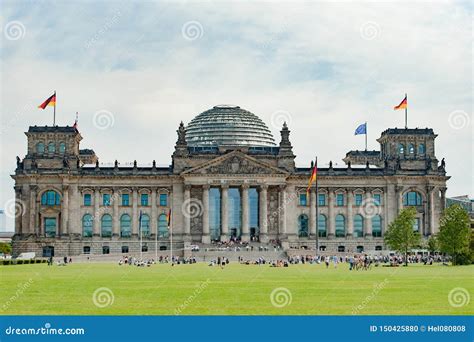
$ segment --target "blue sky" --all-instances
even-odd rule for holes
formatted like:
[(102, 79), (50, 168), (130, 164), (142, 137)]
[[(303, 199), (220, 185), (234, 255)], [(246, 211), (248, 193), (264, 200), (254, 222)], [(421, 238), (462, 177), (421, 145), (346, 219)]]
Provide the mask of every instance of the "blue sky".
[[(364, 137), (352, 135), (358, 124), (368, 120), (369, 149), (379, 148), (376, 139), (385, 128), (403, 126), (403, 113), (391, 110), (409, 92), (409, 127), (432, 127), (438, 135), (436, 153), (439, 159), (445, 157), (450, 180), (448, 195), (473, 195), (472, 40), (472, 14), (469, 2), (440, 1), (436, 2), (249, 2), (137, 1), (7, 1), (1, 2), (1, 191), (0, 206), (13, 197), (11, 174), (15, 166), (15, 155), (25, 156), (26, 138), (23, 133), (31, 125), (46, 125), (52, 122), (52, 110), (41, 111), (35, 107), (56, 90), (58, 94), (58, 124), (71, 125), (78, 110), (80, 130), (84, 138), (81, 148), (94, 148), (102, 163), (114, 161), (148, 163), (156, 158), (158, 164), (168, 165), (176, 137), (175, 130), (182, 119), (186, 124), (197, 114), (217, 104), (227, 103), (238, 105), (259, 115), (269, 126), (278, 142), (281, 120), (286, 119), (292, 132), (291, 138), (299, 166), (307, 166), (316, 153), (323, 164), (332, 160), (340, 165), (347, 150), (364, 148)], [(93, 115), (101, 110), (111, 114), (114, 124), (104, 130), (98, 129)]]

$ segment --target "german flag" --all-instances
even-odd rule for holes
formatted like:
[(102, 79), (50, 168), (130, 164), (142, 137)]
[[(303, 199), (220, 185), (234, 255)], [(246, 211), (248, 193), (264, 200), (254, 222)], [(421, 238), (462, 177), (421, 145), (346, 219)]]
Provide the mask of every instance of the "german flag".
[(310, 190), (312, 183), (316, 181), (317, 175), (317, 160), (312, 171), (311, 176), (310, 175), (307, 191), (308, 194), (310, 191)]
[(56, 93), (55, 93), (52, 95), (47, 99), (40, 105), (37, 107), (44, 110), (47, 106), (55, 106), (56, 104)]
[(394, 110), (406, 109), (407, 107), (407, 94), (405, 97), (399, 105), (394, 107)]
[(171, 220), (171, 209), (170, 209), (167, 216), (167, 220), (168, 228), (170, 228)]

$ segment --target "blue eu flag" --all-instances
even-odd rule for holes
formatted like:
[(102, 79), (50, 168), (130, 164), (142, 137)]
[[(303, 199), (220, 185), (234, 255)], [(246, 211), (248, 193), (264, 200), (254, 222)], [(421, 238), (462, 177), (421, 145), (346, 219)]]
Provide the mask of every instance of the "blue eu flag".
[(367, 128), (366, 123), (360, 125), (356, 128), (355, 132), (355, 136), (356, 135), (366, 134), (367, 132)]

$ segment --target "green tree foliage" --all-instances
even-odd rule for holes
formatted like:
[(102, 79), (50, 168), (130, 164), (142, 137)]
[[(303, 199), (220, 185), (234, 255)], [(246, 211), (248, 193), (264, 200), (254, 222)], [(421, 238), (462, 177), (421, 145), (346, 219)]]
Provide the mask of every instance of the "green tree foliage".
[(439, 244), (436, 236), (432, 235), (430, 237), (427, 242), (427, 246), (426, 246), (429, 251), (433, 254), (438, 251), (439, 251)]
[(470, 245), (471, 235), (469, 214), (459, 205), (455, 204), (445, 209), (440, 221), (440, 230), (438, 236), (439, 245), (442, 252), (446, 253), (452, 257), (452, 264), (456, 265), (470, 262)]
[(8, 243), (0, 242), (0, 253), (7, 254), (11, 254), (11, 249), (12, 251), (11, 245)]
[(415, 224), (416, 209), (412, 207), (409, 207), (401, 210), (398, 216), (389, 226), (384, 239), (386, 244), (392, 249), (405, 255), (405, 265), (408, 265), (407, 257), (410, 250), (415, 247), (421, 245), (421, 237), (419, 233), (413, 230), (414, 222)]

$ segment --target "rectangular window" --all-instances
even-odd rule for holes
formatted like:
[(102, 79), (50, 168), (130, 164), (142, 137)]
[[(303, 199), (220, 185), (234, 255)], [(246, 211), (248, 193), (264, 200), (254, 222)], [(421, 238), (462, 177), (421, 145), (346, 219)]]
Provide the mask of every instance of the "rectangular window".
[(159, 202), (160, 204), (158, 205), (163, 206), (167, 206), (167, 202), (168, 196), (167, 194), (160, 194), (159, 201), (161, 202)]
[(326, 206), (326, 195), (324, 194), (319, 194), (318, 197), (318, 205), (321, 206)]
[(362, 194), (355, 194), (355, 205), (358, 206), (362, 205), (362, 202), (363, 198)]
[(91, 194), (84, 194), (83, 201), (83, 205), (86, 206), (91, 206), (91, 198), (92, 198)]
[(380, 206), (381, 204), (381, 195), (379, 194), (375, 194), (373, 195), (374, 203), (376, 206)]
[(129, 206), (129, 194), (122, 194), (122, 206)]
[(148, 194), (141, 194), (141, 206), (148, 206)]
[(110, 206), (110, 194), (103, 194), (103, 206)]
[(337, 194), (336, 197), (336, 206), (344, 206), (344, 194)]
[(45, 236), (48, 237), (55, 237), (56, 235), (56, 218), (44, 218), (44, 228)]
[(300, 201), (299, 205), (302, 206), (307, 206), (307, 196), (305, 192), (304, 194), (300, 194), (299, 199), (299, 203)]
[(419, 218), (415, 218), (415, 220), (413, 226), (413, 230), (417, 232), (420, 232), (420, 220)]

